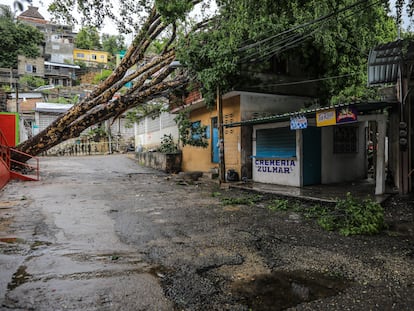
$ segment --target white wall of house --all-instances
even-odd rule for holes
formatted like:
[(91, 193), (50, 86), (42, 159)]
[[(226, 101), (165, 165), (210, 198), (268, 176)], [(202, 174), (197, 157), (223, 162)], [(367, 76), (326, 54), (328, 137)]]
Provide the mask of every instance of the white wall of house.
[(111, 125), (110, 126), (112, 136), (119, 135), (121, 135), (124, 140), (127, 141), (134, 140), (135, 134), (134, 128), (133, 126), (129, 127), (126, 127), (127, 120), (124, 117), (120, 116), (122, 117), (118, 117), (115, 121), (111, 118), (109, 121)]
[(240, 92), (240, 107), (242, 115), (242, 120), (248, 120), (273, 115), (282, 114), (288, 112), (294, 111), (298, 111), (303, 108), (306, 103), (310, 103), (311, 99), (306, 97), (277, 95), (254, 93)]
[(252, 177), (253, 181), (266, 183), (300, 187), (301, 183), (301, 144), (302, 138), (301, 131), (296, 131), (296, 157), (282, 158), (260, 158), (256, 157), (256, 136), (257, 130), (285, 127), (290, 127), (290, 122), (283, 122), (279, 123), (267, 124), (253, 126), (253, 164)]
[(334, 132), (335, 126), (330, 126), (322, 128), (322, 157), (321, 161), (322, 165), (322, 184), (336, 183), (361, 179), (365, 178), (367, 173), (366, 158), (366, 145), (365, 132), (366, 122), (358, 122), (351, 126), (355, 126), (358, 127), (357, 153), (334, 153)]
[(158, 118), (152, 119), (151, 117), (147, 117), (142, 120), (134, 125), (135, 133), (135, 146), (141, 148), (141, 147), (145, 150), (157, 148), (160, 145), (162, 137), (165, 135), (172, 135), (173, 139), (177, 142), (179, 137), (178, 128), (174, 120), (176, 116), (167, 112), (162, 112)]

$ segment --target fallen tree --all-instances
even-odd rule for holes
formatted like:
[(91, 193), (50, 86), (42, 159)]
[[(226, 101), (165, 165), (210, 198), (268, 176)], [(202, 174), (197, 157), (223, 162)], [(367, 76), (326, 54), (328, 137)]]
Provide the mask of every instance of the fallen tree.
[[(37, 155), (68, 139), (78, 137), (86, 128), (120, 115), (124, 112), (157, 97), (166, 96), (171, 90), (184, 85), (189, 81), (186, 74), (181, 71), (172, 76), (171, 74), (175, 69), (169, 65), (175, 58), (174, 42), (176, 37), (176, 28), (174, 24), (163, 18), (154, 5), (149, 14), (120, 63), (108, 78), (95, 88), (92, 93), (59, 117), (46, 128), (38, 134), (18, 145), (16, 149), (33, 156)], [(151, 45), (162, 33), (165, 37), (167, 28), (171, 28), (169, 37), (161, 53), (148, 58), (146, 53)], [(128, 82), (133, 83), (131, 87), (118, 96), (120, 90)], [(28, 160), (20, 155), (19, 161)], [(117, 94), (116, 100), (113, 98)], [(135, 69), (131, 70), (135, 65)]]

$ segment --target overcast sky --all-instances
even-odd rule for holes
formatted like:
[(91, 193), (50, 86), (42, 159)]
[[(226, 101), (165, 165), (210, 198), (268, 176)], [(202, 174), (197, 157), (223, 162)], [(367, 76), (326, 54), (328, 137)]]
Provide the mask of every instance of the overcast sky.
[[(51, 20), (51, 16), (47, 10), (48, 7), (52, 0), (33, 0), (32, 5), (39, 8), (38, 10), (41, 15), (47, 20)], [(115, 26), (111, 25), (112, 24), (107, 23), (104, 27), (101, 33), (105, 33), (115, 35), (119, 34), (118, 33)], [(11, 6), (12, 10), (14, 10), (13, 8), (13, 4), (16, 0), (0, 0), (0, 4), (5, 4)], [(28, 3), (24, 1), (24, 8), (27, 9), (28, 5)], [(74, 31), (79, 31), (79, 27), (75, 26)], [(22, 12), (17, 12), (16, 15), (18, 15)]]
[[(51, 0), (33, 0), (33, 4), (32, 5), (39, 8), (39, 11), (46, 20), (50, 20), (50, 15), (47, 10), (48, 5), (53, 1)], [(108, 21), (102, 30), (101, 33), (106, 33), (115, 35), (118, 34), (118, 33), (115, 26), (111, 25)], [(413, 24), (409, 20), (407, 16), (404, 11), (404, 15), (403, 17), (404, 23), (403, 27), (406, 29), (409, 27), (413, 28)], [(4, 4), (9, 5), (13, 8), (13, 4), (16, 0), (0, 0), (0, 4)], [(391, 9), (394, 15), (395, 15), (395, 5), (394, 7), (395, 0), (390, 0), (391, 4)], [(26, 9), (28, 5), (27, 2), (24, 2), (25, 8)], [(75, 28), (75, 32), (76, 31), (80, 30), (77, 28)]]

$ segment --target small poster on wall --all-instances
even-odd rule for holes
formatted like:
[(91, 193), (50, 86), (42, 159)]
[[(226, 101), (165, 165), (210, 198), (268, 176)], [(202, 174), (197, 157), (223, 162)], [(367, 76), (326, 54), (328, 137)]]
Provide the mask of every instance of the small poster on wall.
[(299, 115), (295, 116), (292, 116), (290, 119), (290, 129), (293, 130), (306, 129), (308, 125), (308, 122), (307, 118), (303, 115)]
[(336, 111), (336, 123), (338, 124), (342, 124), (356, 122), (357, 120), (357, 111), (355, 107), (349, 106), (348, 107), (338, 108)]
[(316, 122), (318, 127), (334, 125), (336, 124), (336, 114), (335, 109), (328, 109), (330, 110), (326, 110), (319, 112), (316, 113)]

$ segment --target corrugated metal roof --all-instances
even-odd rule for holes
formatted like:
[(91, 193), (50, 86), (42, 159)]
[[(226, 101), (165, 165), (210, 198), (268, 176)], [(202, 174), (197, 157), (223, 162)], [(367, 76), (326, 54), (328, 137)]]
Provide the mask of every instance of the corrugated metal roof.
[(304, 115), (308, 117), (312, 117), (318, 112), (330, 109), (337, 108), (352, 106), (356, 106), (359, 113), (360, 112), (366, 112), (384, 109), (389, 107), (393, 104), (397, 104), (397, 102), (393, 103), (389, 102), (352, 102), (350, 103), (333, 105), (331, 106), (323, 107), (301, 111), (292, 112), (254, 119), (237, 122), (222, 125), (227, 128), (231, 127), (235, 127), (247, 125), (251, 125), (268, 123), (281, 122), (290, 120), (290, 117), (300, 115)]
[(69, 104), (51, 103), (40, 102), (36, 103), (35, 111), (40, 112), (62, 113), (63, 113), (70, 109), (73, 105), (74, 104)]
[(61, 67), (66, 68), (80, 69), (80, 66), (79, 65), (75, 65), (63, 63), (59, 63), (46, 61), (44, 63), (45, 65)]
[(372, 86), (372, 85), (392, 83), (396, 83), (398, 79), (400, 64), (405, 62), (414, 60), (414, 42), (410, 40), (399, 40), (385, 44), (380, 45), (372, 49), (370, 52), (368, 60), (368, 85)]

